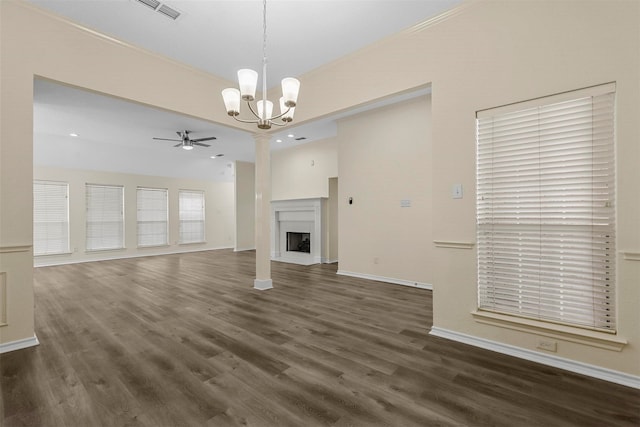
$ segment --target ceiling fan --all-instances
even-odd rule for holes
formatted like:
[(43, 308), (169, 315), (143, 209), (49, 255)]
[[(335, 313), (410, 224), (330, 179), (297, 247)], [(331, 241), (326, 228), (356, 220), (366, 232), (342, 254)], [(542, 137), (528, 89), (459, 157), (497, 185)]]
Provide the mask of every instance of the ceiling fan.
[(173, 141), (177, 141), (181, 142), (173, 147), (181, 147), (186, 150), (192, 150), (196, 144), (197, 146), (208, 147), (211, 145), (201, 143), (204, 141), (208, 141), (218, 139), (215, 137), (208, 137), (204, 138), (192, 139), (188, 135), (192, 132), (188, 130), (178, 131), (176, 132), (180, 139), (172, 139), (153, 137), (154, 140)]

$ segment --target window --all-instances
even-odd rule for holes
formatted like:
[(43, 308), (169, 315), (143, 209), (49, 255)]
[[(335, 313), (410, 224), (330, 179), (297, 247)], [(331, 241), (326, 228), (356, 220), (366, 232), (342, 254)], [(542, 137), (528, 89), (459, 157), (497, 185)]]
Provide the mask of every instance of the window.
[(143, 247), (168, 245), (168, 189), (137, 188), (137, 226), (138, 246)]
[(477, 113), (477, 191), (478, 301), (479, 309), (606, 331), (615, 331), (615, 197), (614, 119), (615, 85), (610, 84)]
[(179, 190), (179, 225), (180, 243), (184, 244), (191, 243), (201, 243), (205, 241), (205, 210), (204, 191)]
[(120, 249), (124, 248), (124, 190), (122, 186), (115, 186), (86, 184), (86, 251), (92, 251), (101, 250)]
[(67, 183), (43, 181), (35, 181), (33, 190), (34, 200), (34, 228), (33, 249), (36, 256), (43, 255), (60, 254), (69, 253), (69, 230), (68, 187)]

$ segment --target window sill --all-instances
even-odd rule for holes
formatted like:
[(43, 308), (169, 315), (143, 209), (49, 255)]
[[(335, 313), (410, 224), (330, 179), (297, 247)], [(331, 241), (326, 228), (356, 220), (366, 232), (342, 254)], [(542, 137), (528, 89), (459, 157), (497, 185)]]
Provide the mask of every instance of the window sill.
[(108, 252), (115, 251), (123, 251), (127, 249), (124, 247), (120, 247), (122, 248), (115, 248), (95, 249), (91, 249), (85, 250), (86, 255), (87, 254), (96, 253)]
[(72, 252), (61, 252), (59, 253), (55, 253), (41, 254), (35, 255), (33, 256), (37, 258), (44, 257), (63, 256), (68, 256), (72, 255)]
[(471, 313), (476, 322), (489, 325), (533, 334), (603, 349), (620, 352), (627, 343), (627, 340), (612, 334), (563, 325), (528, 319), (485, 311), (473, 311)]

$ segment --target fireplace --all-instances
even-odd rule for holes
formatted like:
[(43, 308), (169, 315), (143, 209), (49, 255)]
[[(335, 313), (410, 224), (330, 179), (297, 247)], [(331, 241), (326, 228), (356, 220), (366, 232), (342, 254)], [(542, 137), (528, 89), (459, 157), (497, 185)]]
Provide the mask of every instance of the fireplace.
[(310, 240), (311, 236), (311, 233), (286, 232), (286, 250), (290, 252), (298, 252), (311, 253), (311, 244)]
[(323, 255), (326, 247), (325, 240), (326, 198), (314, 198), (312, 199), (303, 199), (272, 201), (271, 259), (277, 261), (308, 265), (326, 262)]

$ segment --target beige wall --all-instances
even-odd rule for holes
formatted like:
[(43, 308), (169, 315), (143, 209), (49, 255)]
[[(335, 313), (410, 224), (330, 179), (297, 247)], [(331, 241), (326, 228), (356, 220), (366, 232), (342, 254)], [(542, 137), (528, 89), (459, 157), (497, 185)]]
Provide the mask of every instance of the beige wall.
[(254, 163), (236, 161), (235, 166), (235, 250), (239, 251), (255, 249), (255, 167)]
[[(70, 227), (69, 231), (71, 255), (51, 255), (35, 257), (34, 266), (105, 259), (224, 248), (233, 247), (234, 226), (233, 207), (233, 183), (211, 182), (194, 180), (105, 172), (43, 167), (35, 166), (33, 179), (64, 182), (69, 183), (69, 211)], [(125, 249), (119, 250), (86, 252), (86, 241), (85, 222), (86, 218), (85, 183), (112, 185), (120, 185), (124, 187), (125, 210)], [(169, 203), (169, 246), (137, 248), (137, 195), (136, 191), (137, 187), (162, 188), (168, 189)], [(178, 190), (197, 190), (205, 192), (205, 243), (178, 245), (179, 228), (178, 205)]]
[[(617, 81), (618, 249), (640, 252), (640, 209), (639, 134), (637, 119), (640, 115), (640, 27), (638, 2), (554, 2), (486, 2), (470, 7), (454, 20), (424, 32), (423, 38), (447, 38), (446, 50), (433, 59), (439, 66), (433, 74), (434, 168), (434, 238), (438, 240), (475, 242), (475, 188), (474, 113), (478, 110), (612, 81)], [(477, 305), (475, 251), (438, 248), (434, 258), (434, 326), (535, 351), (538, 340), (549, 332), (533, 327), (511, 329), (479, 323), (469, 314)], [(636, 375), (640, 375), (640, 319), (638, 307), (640, 300), (640, 262), (618, 258), (617, 267), (619, 337), (632, 343), (619, 352), (595, 347), (590, 338), (576, 342), (577, 329), (555, 333), (551, 338), (558, 341), (557, 356)], [(457, 182), (462, 183), (466, 191), (463, 201), (450, 199), (450, 185)], [(595, 335), (605, 340), (609, 337), (601, 333)]]
[[(432, 23), (421, 25), (301, 77), (302, 89), (295, 120), (300, 123), (423, 85), (432, 84), (432, 227), (434, 240), (475, 243), (475, 128), (474, 117), (477, 110), (612, 81), (617, 82), (618, 249), (631, 255), (617, 259), (618, 337), (629, 342), (619, 353), (572, 340), (571, 334), (559, 333), (557, 356), (630, 374), (640, 375), (640, 310), (640, 262), (631, 259), (640, 252), (640, 167), (640, 130), (637, 119), (640, 115), (640, 3), (635, 0), (578, 2), (576, 1), (472, 1)], [(0, 1), (0, 37), (2, 41), (0, 78), (0, 272), (6, 272), (9, 326), (0, 327), (0, 343), (33, 336), (33, 298), (31, 264), (32, 220), (31, 216), (32, 142), (32, 91), (34, 74), (221, 123), (229, 123), (221, 103), (210, 98), (230, 83), (82, 30), (36, 11), (20, 2)], [(475, 250), (432, 248), (430, 275), (434, 288), (434, 326), (482, 339), (533, 350), (539, 333), (535, 328), (508, 329), (476, 322), (471, 314), (476, 306), (476, 271)], [(450, 187), (455, 183), (464, 184), (465, 199), (451, 200)], [(340, 169), (340, 193), (345, 195), (360, 189), (344, 184), (342, 161)], [(358, 165), (358, 169), (374, 171), (376, 165)], [(340, 245), (340, 262), (350, 262)], [(352, 157), (365, 163), (367, 152)]]
[(328, 197), (329, 193), (328, 182), (329, 177), (338, 177), (337, 144), (336, 137), (304, 144), (294, 147), (271, 152), (272, 200), (283, 200), (305, 198)]
[[(597, 340), (578, 338), (590, 334), (574, 328), (564, 332), (552, 327), (552, 338), (558, 342), (555, 356), (638, 376), (640, 372), (640, 310), (640, 262), (632, 260), (634, 254), (640, 253), (640, 194), (637, 190), (640, 180), (640, 128), (636, 119), (640, 116), (640, 4), (636, 1), (601, 1), (579, 2), (551, 1), (472, 1), (432, 25), (419, 26), (305, 76), (303, 106), (306, 99), (314, 99), (312, 108), (297, 116), (325, 114), (345, 108), (348, 103), (366, 102), (427, 83), (432, 83), (433, 161), (432, 173), (433, 240), (475, 244), (475, 111), (611, 81), (617, 82), (618, 249), (632, 255), (617, 259), (617, 291), (619, 331), (615, 338), (630, 342), (620, 352), (597, 347), (611, 336), (596, 332)], [(500, 327), (475, 321), (472, 313), (477, 305), (475, 249), (433, 248), (430, 273), (434, 287), (434, 325), (439, 328), (536, 352), (537, 341), (550, 331), (530, 326)], [(358, 190), (350, 187), (340, 148), (340, 198)], [(453, 200), (450, 195), (451, 184), (464, 185), (464, 199)], [(347, 239), (341, 234), (340, 265), (352, 260), (345, 245)], [(347, 230), (355, 221), (341, 212), (341, 230)], [(373, 255), (363, 243), (362, 249), (369, 261)], [(373, 170), (376, 165), (369, 161), (361, 170)], [(362, 255), (360, 266), (368, 261)]]
[[(403, 103), (371, 111), (342, 120), (338, 123), (339, 153), (339, 235), (340, 271), (382, 277), (423, 284), (431, 284), (433, 280), (431, 262), (433, 255), (431, 223), (432, 219), (431, 196), (432, 187), (431, 118), (431, 105), (430, 96), (422, 96)], [(401, 200), (410, 200), (411, 207), (401, 207)], [(353, 204), (348, 204), (349, 197), (353, 197)]]
[(218, 93), (231, 83), (180, 64), (88, 31), (42, 12), (22, 1), (2, 0), (0, 4), (0, 140), (0, 273), (6, 273), (7, 326), (0, 326), (0, 345), (34, 337), (34, 311), (32, 265), (32, 195), (33, 163), (33, 76), (40, 76), (61, 82), (190, 115), (200, 118), (228, 123), (222, 102), (212, 102), (211, 93)]

